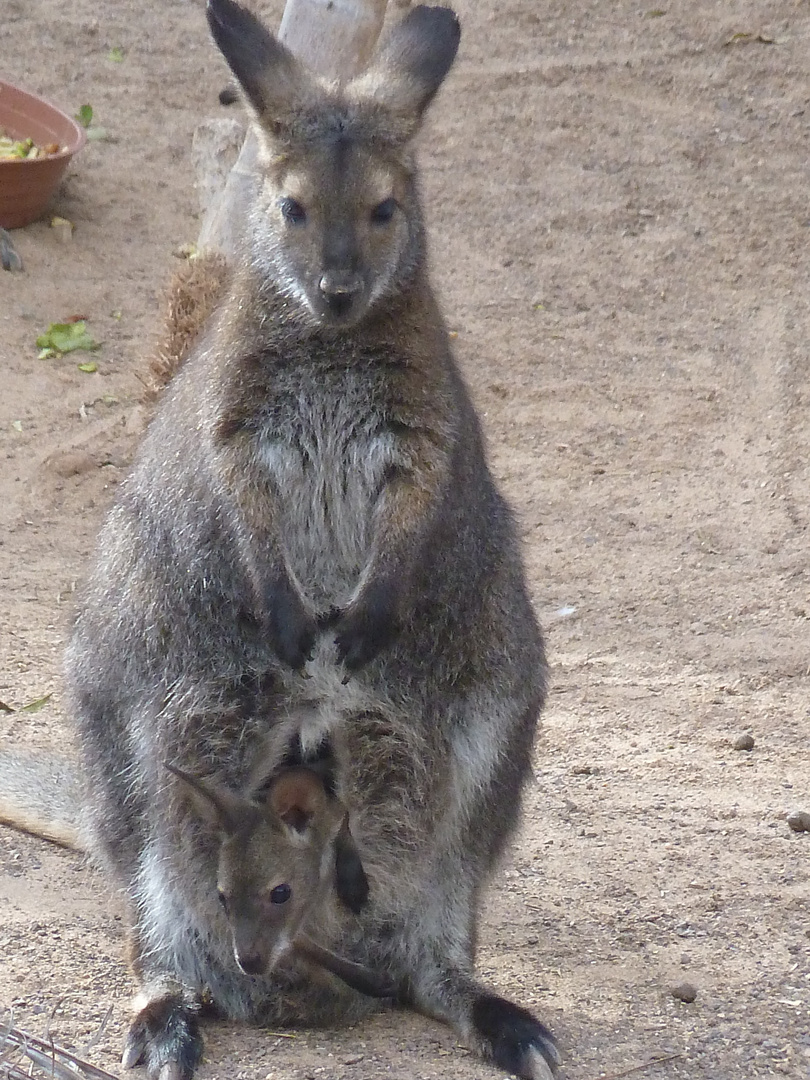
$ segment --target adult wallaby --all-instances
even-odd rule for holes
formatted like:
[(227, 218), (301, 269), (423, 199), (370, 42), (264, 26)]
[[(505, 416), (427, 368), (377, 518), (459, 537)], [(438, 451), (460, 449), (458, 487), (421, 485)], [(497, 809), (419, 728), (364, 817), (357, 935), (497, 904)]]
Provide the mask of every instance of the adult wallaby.
[(162, 768), (165, 760), (191, 776), (214, 775), (238, 791), (257, 739), (264, 740), (270, 772), (297, 740), (304, 765), (326, 738), (334, 751), (336, 795), (346, 807), (371, 891), (361, 911), (324, 924), (322, 945), (391, 981), (401, 1002), (451, 1024), (484, 1058), (526, 1078), (548, 1080), (558, 1059), (551, 1035), (528, 1011), (490, 992), (473, 975), (477, 917), (482, 887), (516, 826), (546, 677), (541, 636), (528, 599), (512, 519), (486, 465), (479, 426), (430, 286), (412, 146), (421, 118), (453, 62), (460, 36), (450, 9), (416, 7), (391, 30), (366, 73), (341, 86), (313, 78), (255, 18), (232, 0), (208, 0), (210, 29), (241, 88), (262, 144), (261, 176), (225, 301), (169, 388), (105, 526), (67, 654), (67, 685), (85, 760), (92, 845), (129, 902), (131, 960), (141, 988), (126, 1063), (141, 1055), (152, 1078), (190, 1077), (201, 1052), (195, 1013), (203, 996), (233, 1018), (306, 1024), (354, 1021), (376, 1006), (369, 996), (282, 959), (265, 975), (248, 975), (237, 966), (216, 898), (219, 845), (190, 808), (184, 781)]

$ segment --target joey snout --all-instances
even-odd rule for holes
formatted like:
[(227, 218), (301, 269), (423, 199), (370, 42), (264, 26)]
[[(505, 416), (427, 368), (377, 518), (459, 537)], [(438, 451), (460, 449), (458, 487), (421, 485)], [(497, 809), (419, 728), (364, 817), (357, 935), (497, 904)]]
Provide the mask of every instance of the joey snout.
[(265, 975), (275, 967), (293, 948), (291, 937), (286, 927), (280, 928), (275, 932), (269, 932), (266, 925), (257, 924), (256, 920), (247, 919), (243, 923), (232, 921), (231, 930), (234, 956), (238, 966), (246, 974), (256, 976)]
[(265, 973), (267, 968), (267, 962), (260, 952), (256, 951), (246, 950), (241, 951), (235, 948), (234, 952), (237, 963), (243, 973), (250, 975), (261, 975)]

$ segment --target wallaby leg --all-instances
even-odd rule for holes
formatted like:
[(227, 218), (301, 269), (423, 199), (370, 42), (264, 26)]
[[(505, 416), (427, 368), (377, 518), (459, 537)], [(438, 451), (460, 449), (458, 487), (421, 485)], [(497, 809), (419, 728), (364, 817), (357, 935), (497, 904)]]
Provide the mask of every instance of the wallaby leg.
[(190, 1080), (202, 1056), (203, 1042), (199, 1029), (198, 1016), (201, 1009), (201, 1000), (195, 992), (170, 975), (149, 970), (144, 961), (144, 947), (137, 922), (130, 913), (127, 947), (130, 966), (141, 988), (133, 1003), (133, 1016), (126, 1038), (122, 1061), (123, 1068), (133, 1068), (141, 1063), (145, 1066), (149, 1080)]
[[(445, 814), (446, 827), (438, 832), (431, 863), (419, 890), (424, 902), (400, 912), (387, 939), (395, 945), (388, 958), (380, 958), (398, 983), (408, 988), (407, 998), (414, 1009), (450, 1024), (472, 1049), (504, 1071), (531, 1080), (552, 1080), (560, 1060), (551, 1032), (526, 1009), (492, 992), (473, 975), (477, 913), (481, 885), (518, 822), (519, 794), (529, 757), (537, 705), (534, 701), (525, 708), (522, 719), (512, 722), (510, 735), (502, 741), (509, 751), (491, 763), (487, 786), (477, 785), (474, 772), (464, 783), (464, 740), (456, 739), (456, 761), (446, 769), (456, 775), (455, 815)], [(467, 701), (467, 715), (497, 715), (495, 708), (488, 711), (486, 699)], [(478, 740), (479, 764), (484, 765), (485, 741)], [(389, 804), (385, 811), (396, 813)]]
[(482, 984), (457, 969), (433, 967), (427, 961), (410, 981), (411, 1004), (421, 1012), (450, 1024), (470, 1047), (506, 1073), (530, 1080), (553, 1080), (560, 1057), (551, 1032), (527, 1010), (490, 991)]
[(459, 858), (446, 851), (436, 858), (434, 873), (422, 883), (420, 894), (426, 902), (409, 905), (408, 912), (388, 915), (385, 935), (370, 933), (371, 942), (365, 958), (368, 966), (386, 974), (400, 990), (399, 1003), (450, 1025), (472, 1050), (507, 1073), (529, 1080), (553, 1080), (560, 1057), (550, 1031), (528, 1010), (496, 994), (474, 976), (476, 885)]
[(122, 1061), (124, 1068), (131, 1068), (144, 1063), (149, 1080), (190, 1080), (202, 1056), (203, 1044), (197, 1019), (198, 1005), (189, 1005), (182, 992), (164, 992), (140, 994), (136, 1002), (136, 1011), (127, 1036)]

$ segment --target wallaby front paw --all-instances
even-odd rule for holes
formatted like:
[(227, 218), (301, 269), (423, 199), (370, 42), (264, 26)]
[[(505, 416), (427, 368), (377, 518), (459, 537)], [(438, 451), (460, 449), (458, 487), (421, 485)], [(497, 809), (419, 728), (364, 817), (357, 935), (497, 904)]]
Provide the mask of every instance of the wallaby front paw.
[(267, 627), (272, 647), (283, 663), (297, 671), (302, 671), (307, 661), (311, 659), (316, 638), (319, 628), (315, 619), (306, 611), (298, 594), (287, 577), (283, 574), (268, 592), (266, 601), (267, 617)]
[(335, 637), (339, 662), (345, 666), (348, 672), (353, 672), (364, 666), (395, 639), (398, 629), (393, 598), (387, 589), (375, 589), (368, 595), (347, 609), (337, 622)]
[(489, 1049), (493, 1062), (505, 1072), (530, 1080), (554, 1080), (561, 1059), (551, 1032), (527, 1010), (496, 995), (481, 994), (476, 1000), (473, 1007), (473, 1021), (479, 1035)]
[(145, 1064), (149, 1080), (190, 1080), (201, 1058), (203, 1046), (195, 1014), (175, 997), (161, 997), (150, 1002), (137, 1013), (130, 1027), (122, 1059), (122, 1065), (126, 1068), (132, 1068), (141, 1063)]

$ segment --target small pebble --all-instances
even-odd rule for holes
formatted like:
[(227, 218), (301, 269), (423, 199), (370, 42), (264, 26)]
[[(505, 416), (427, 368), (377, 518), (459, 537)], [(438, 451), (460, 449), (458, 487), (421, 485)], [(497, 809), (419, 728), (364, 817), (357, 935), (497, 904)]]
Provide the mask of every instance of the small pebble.
[(688, 982), (683, 982), (671, 988), (671, 993), (673, 997), (685, 1003), (690, 1003), (694, 1002), (697, 996), (697, 990), (695, 986)]
[(733, 744), (733, 749), (739, 751), (749, 751), (753, 749), (755, 744), (755, 741), (753, 737), (749, 732), (736, 738)]
[(810, 832), (810, 813), (799, 810), (793, 810), (787, 817), (787, 822), (790, 828), (795, 832)]

